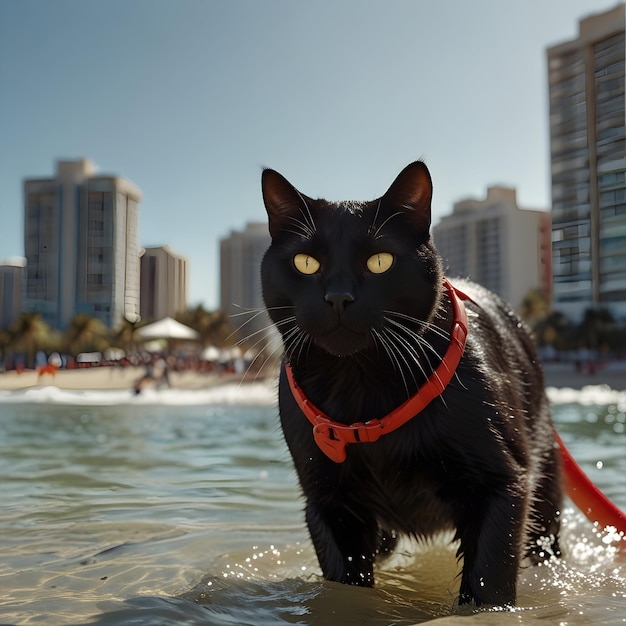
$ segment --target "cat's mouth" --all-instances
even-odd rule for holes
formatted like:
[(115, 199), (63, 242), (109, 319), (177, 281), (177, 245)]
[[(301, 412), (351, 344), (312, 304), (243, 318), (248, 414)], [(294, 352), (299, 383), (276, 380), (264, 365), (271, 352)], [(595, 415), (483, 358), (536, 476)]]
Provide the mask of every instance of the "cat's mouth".
[(370, 335), (367, 333), (362, 333), (343, 326), (341, 326), (329, 332), (313, 338), (314, 343), (319, 347), (333, 356), (344, 357), (351, 356), (364, 350), (371, 344)]

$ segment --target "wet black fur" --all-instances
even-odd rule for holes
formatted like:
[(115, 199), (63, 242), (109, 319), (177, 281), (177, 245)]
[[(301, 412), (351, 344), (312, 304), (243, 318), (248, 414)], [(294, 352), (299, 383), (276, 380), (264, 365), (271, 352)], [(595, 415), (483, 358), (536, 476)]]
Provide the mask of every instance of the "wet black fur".
[[(374, 443), (347, 445), (347, 460), (339, 465), (328, 459), (315, 444), (311, 426), (292, 398), (283, 367), (278, 388), (281, 423), (306, 501), (306, 520), (323, 573), (328, 580), (367, 586), (374, 585), (374, 561), (392, 550), (400, 533), (422, 538), (449, 528), (455, 533), (463, 563), (459, 602), (481, 605), (509, 605), (515, 602), (518, 570), (525, 555), (537, 562), (547, 545), (558, 555), (559, 510), (561, 505), (560, 458), (556, 449), (542, 374), (531, 338), (511, 308), (490, 292), (468, 281), (451, 281), (468, 294), (469, 338), (457, 373), (442, 395), (410, 422)], [(272, 169), (263, 172), (263, 194), (273, 241), (262, 262), (263, 295), (269, 313), (282, 336), (286, 354), (298, 382), (312, 402), (335, 420), (348, 423), (383, 417), (417, 391), (439, 362), (446, 349), (451, 322), (451, 304), (442, 289), (442, 266), (429, 234), (432, 187), (426, 166), (419, 161), (406, 167), (382, 198), (369, 202), (332, 203), (306, 197)], [(371, 274), (365, 264), (377, 252), (391, 252), (395, 258), (392, 268), (383, 274)], [(322, 265), (312, 276), (299, 273), (292, 262), (298, 252), (314, 256)]]

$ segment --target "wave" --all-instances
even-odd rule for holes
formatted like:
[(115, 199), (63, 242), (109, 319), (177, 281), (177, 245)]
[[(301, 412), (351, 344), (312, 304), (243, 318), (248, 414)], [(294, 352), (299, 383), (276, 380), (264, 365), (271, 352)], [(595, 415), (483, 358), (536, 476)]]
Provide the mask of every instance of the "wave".
[(161, 390), (145, 389), (137, 395), (131, 390), (64, 390), (54, 386), (34, 387), (22, 390), (0, 391), (0, 404), (50, 404), (86, 406), (143, 405), (194, 406), (211, 405), (271, 405), (276, 403), (276, 388), (274, 383), (262, 382), (253, 383), (229, 383), (199, 390), (174, 389), (170, 388)]
[[(258, 405), (265, 406), (275, 404), (277, 396), (275, 382), (262, 381), (251, 383), (228, 383), (201, 390), (177, 389), (168, 388), (163, 390), (145, 389), (137, 396), (131, 389), (115, 390), (64, 390), (51, 385), (10, 391), (0, 390), (0, 404), (34, 404), (101, 405), (178, 405), (197, 406), (214, 404), (233, 405)], [(546, 391), (550, 402), (555, 405), (576, 404), (587, 406), (606, 406), (615, 405), (626, 408), (626, 391), (615, 390), (606, 385), (592, 385), (581, 389), (548, 387)]]
[(586, 406), (605, 406), (616, 405), (620, 407), (626, 407), (626, 391), (613, 389), (607, 385), (590, 385), (585, 386), (581, 389), (548, 387), (546, 391), (549, 399), (552, 404), (578, 404)]

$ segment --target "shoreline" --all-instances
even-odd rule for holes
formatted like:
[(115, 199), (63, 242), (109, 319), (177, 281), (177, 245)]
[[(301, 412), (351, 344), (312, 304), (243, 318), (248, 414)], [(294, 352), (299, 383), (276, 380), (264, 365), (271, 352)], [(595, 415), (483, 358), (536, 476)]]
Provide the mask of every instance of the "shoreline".
[(545, 387), (564, 388), (579, 390), (589, 386), (605, 385), (616, 391), (626, 391), (626, 362), (622, 361), (609, 362), (599, 366), (595, 373), (589, 373), (577, 370), (575, 363), (547, 363), (543, 364)]
[[(68, 370), (60, 369), (53, 374), (40, 375), (37, 371), (27, 370), (20, 372), (12, 371), (0, 373), (0, 391), (21, 391), (34, 388), (55, 387), (62, 390), (73, 391), (132, 390), (136, 383), (145, 375), (145, 366), (100, 366), (99, 367), (81, 368)], [(233, 382), (244, 383), (255, 380), (255, 375), (207, 372), (198, 372), (190, 370), (178, 372), (174, 371), (169, 372), (170, 387), (174, 389), (191, 390), (203, 390)], [(156, 388), (156, 384), (148, 383), (146, 388)], [(256, 380), (261, 380), (260, 375)]]
[[(0, 391), (16, 391), (40, 387), (53, 386), (63, 390), (117, 390), (132, 389), (137, 381), (145, 374), (145, 368), (137, 366), (102, 366), (67, 370), (60, 369), (53, 375), (39, 375), (37, 371), (27, 370), (20, 373), (13, 371), (0, 373)], [(626, 391), (626, 362), (614, 362), (601, 367), (593, 374), (577, 371), (573, 363), (548, 363), (543, 365), (545, 382), (545, 387), (564, 388), (580, 390), (588, 386), (606, 385), (615, 391)], [(169, 374), (170, 385), (172, 389), (201, 390), (233, 382), (242, 383), (258, 381), (268, 377), (264, 376), (233, 374), (220, 374), (213, 372), (198, 372), (189, 370), (178, 372), (172, 370)]]

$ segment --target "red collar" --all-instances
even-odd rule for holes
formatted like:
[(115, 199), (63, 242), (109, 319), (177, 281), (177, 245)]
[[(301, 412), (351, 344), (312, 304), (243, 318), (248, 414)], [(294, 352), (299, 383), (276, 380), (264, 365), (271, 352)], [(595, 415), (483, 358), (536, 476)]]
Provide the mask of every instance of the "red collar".
[(299, 407), (313, 426), (313, 435), (318, 446), (333, 462), (342, 463), (346, 458), (346, 445), (354, 443), (374, 442), (384, 434), (394, 431), (406, 423), (423, 410), (432, 400), (441, 395), (453, 377), (464, 351), (468, 330), (467, 314), (462, 300), (469, 300), (469, 296), (452, 286), (445, 277), (443, 281), (453, 308), (453, 324), (450, 343), (442, 360), (423, 386), (411, 398), (382, 418), (371, 420), (365, 423), (357, 422), (347, 425), (334, 421), (311, 403), (295, 380), (290, 364), (286, 362), (286, 373), (292, 393)]

